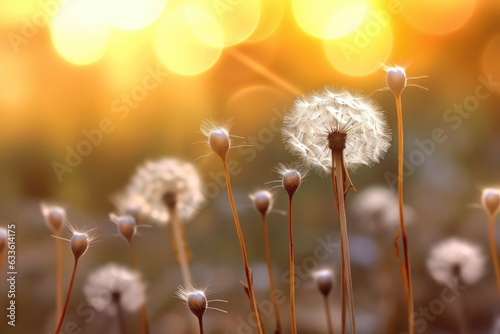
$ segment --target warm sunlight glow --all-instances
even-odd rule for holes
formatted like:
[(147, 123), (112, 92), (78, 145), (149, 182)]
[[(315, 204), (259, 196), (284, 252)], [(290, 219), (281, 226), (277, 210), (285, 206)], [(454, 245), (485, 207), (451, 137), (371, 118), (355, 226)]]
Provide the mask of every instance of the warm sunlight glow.
[(324, 42), (324, 50), (328, 60), (334, 68), (348, 75), (357, 76), (363, 76), (371, 73), (380, 68), (380, 64), (387, 61), (391, 53), (393, 45), (393, 33), (390, 25), (381, 23), (373, 19), (368, 18), (355, 32), (339, 40), (327, 41)]
[(136, 30), (144, 28), (156, 21), (162, 14), (167, 4), (167, 0), (108, 0), (108, 5), (109, 7), (106, 12), (110, 15), (110, 23), (115, 27), (126, 30)]
[(295, 19), (300, 27), (307, 33), (317, 38), (326, 39), (340, 38), (349, 34), (361, 24), (367, 13), (369, 8), (368, 0), (339, 0), (335, 1), (327, 0), (292, 0), (292, 6)]
[[(157, 33), (155, 43), (156, 52), (162, 64), (173, 72), (183, 75), (196, 75), (209, 69), (218, 59), (223, 48), (214, 46), (218, 40), (219, 45), (223, 45), (223, 33), (220, 27), (213, 17), (203, 9), (194, 5), (186, 5), (170, 13), (162, 20), (157, 29)], [(210, 45), (200, 38), (199, 32), (194, 29), (190, 22), (197, 22), (199, 27), (203, 27), (205, 32), (205, 36), (211, 36), (211, 39), (214, 43)]]
[(262, 7), (261, 12), (261, 16), (257, 27), (250, 37), (245, 41), (250, 42), (255, 42), (260, 41), (270, 36), (274, 33), (281, 22), (283, 18), (285, 9), (285, 0), (275, 0), (271, 1), (262, 1), (261, 5)]
[(75, 64), (80, 65), (90, 64), (97, 61), (104, 55), (109, 39), (110, 29), (103, 15), (102, 7), (99, 0), (86, 1), (84, 0), (74, 0), (61, 7), (51, 26), (51, 33), (54, 46), (60, 55), (68, 61)]
[(217, 21), (223, 32), (223, 37), (222, 42), (218, 36), (212, 34), (212, 30), (207, 30), (195, 20), (191, 17), (189, 22), (196, 31), (200, 38), (208, 44), (218, 47), (231, 46), (245, 41), (255, 30), (259, 22), (261, 10), (261, 2), (258, 0), (234, 0), (230, 1), (224, 0), (190, 0), (190, 4), (202, 9), (214, 19)]
[[(487, 78), (491, 77), (495, 83), (500, 81), (500, 69), (499, 65), (500, 53), (500, 34), (498, 34), (490, 40), (484, 50), (482, 56), (482, 68), (484, 76)], [(500, 88), (496, 85), (489, 85), (494, 89), (495, 87), (497, 92), (500, 92)]]
[(437, 1), (431, 0), (423, 0), (419, 1), (409, 0), (403, 0), (402, 5), (404, 9), (403, 14), (407, 21), (415, 28), (429, 34), (444, 34), (453, 32), (463, 26), (471, 16), (476, 5), (476, 0), (441, 0)]

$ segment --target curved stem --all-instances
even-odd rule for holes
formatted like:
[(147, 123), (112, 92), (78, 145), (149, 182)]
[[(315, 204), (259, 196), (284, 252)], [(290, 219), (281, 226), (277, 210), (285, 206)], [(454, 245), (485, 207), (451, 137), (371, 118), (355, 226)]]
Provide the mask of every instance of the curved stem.
[(331, 313), (330, 308), (330, 304), (327, 296), (324, 296), (325, 311), (326, 313), (327, 323), (328, 333), (330, 334), (334, 334), (334, 331), (332, 321)]
[(289, 228), (289, 248), (290, 286), (290, 308), (291, 324), (291, 328), (292, 334), (297, 334), (296, 323), (295, 298), (295, 282), (294, 275), (295, 277), (294, 270), (294, 258), (293, 235), (293, 222), (292, 199), (292, 194), (289, 198), (289, 203), (288, 207), (289, 211), (289, 218), (288, 222)]
[(257, 305), (253, 287), (252, 274), (248, 262), (247, 254), (242, 231), (241, 228), (238, 215), (235, 204), (228, 170), (226, 161), (223, 159), (223, 165), (229, 200), (237, 233), (240, 245), (243, 260), (248, 291), (248, 295), (250, 300), (251, 307), (255, 317), (256, 321), (257, 327), (259, 334), (263, 334), (263, 328), (260, 317), (260, 313)]
[(281, 323), (280, 319), (278, 303), (276, 294), (276, 290), (274, 280), (271, 257), (269, 241), (268, 229), (266, 215), (262, 215), (262, 222), (264, 239), (265, 251), (267, 265), (269, 276), (270, 283), (271, 297), (274, 309), (275, 319), (276, 323), (276, 327), (275, 334), (281, 334)]
[(203, 324), (202, 317), (198, 317), (198, 321), (200, 334), (204, 334), (204, 329)]
[(498, 254), (495, 238), (495, 219), (494, 215), (490, 214), (489, 215), (489, 237), (490, 247), (492, 255), (493, 264), (496, 278), (496, 281), (499, 293), (500, 293), (500, 267), (499, 263)]
[(404, 145), (404, 137), (403, 120), (401, 99), (401, 95), (395, 96), (396, 100), (398, 127), (398, 194), (399, 210), (401, 234), (403, 246), (404, 258), (404, 268), (403, 275), (405, 282), (405, 290), (407, 302), (409, 326), (409, 334), (414, 334), (414, 307), (411, 275), (410, 268), (410, 262), (406, 230), (404, 219), (403, 183), (403, 167)]
[[(147, 305), (144, 296), (143, 297), (143, 302), (142, 300), (140, 311), (142, 327), (142, 333), (145, 334), (149, 334), (149, 321)], [(139, 271), (135, 255), (133, 250), (133, 246), (132, 241), (128, 242), (131, 261), (133, 267), (136, 273), (139, 273)]]
[(340, 228), (341, 248), (342, 258), (343, 278), (346, 290), (346, 296), (349, 304), (351, 331), (353, 333), (357, 333), (356, 326), (355, 315), (354, 298), (353, 293), (349, 251), (346, 214), (344, 195), (345, 197), (344, 188), (344, 182), (345, 178), (343, 166), (343, 151), (332, 151), (332, 180), (337, 200)]
[(61, 330), (67, 310), (74, 283), (78, 261), (78, 258), (75, 258), (75, 260), (73, 270), (70, 281), (70, 283), (67, 294), (65, 302), (60, 318), (55, 334), (59, 334)]

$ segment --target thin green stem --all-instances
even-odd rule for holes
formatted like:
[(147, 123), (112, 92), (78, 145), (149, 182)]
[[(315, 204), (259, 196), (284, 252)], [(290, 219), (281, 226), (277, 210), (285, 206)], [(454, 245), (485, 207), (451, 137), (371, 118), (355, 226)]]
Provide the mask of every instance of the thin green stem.
[(327, 296), (324, 296), (324, 302), (326, 315), (328, 332), (330, 334), (334, 334), (334, 332), (331, 314), (329, 300)]
[(69, 303), (69, 302), (73, 287), (76, 274), (76, 271), (78, 262), (78, 258), (75, 258), (74, 265), (70, 281), (70, 283), (67, 294), (64, 306), (62, 310), (62, 311), (59, 322), (56, 329), (55, 334), (59, 334), (61, 331), (62, 327)]
[(492, 255), (492, 260), (494, 268), (496, 279), (496, 281), (499, 293), (500, 293), (500, 268), (497, 248), (496, 244), (495, 231), (495, 217), (493, 214), (489, 214), (489, 239), (490, 247)]
[(292, 334), (297, 334), (296, 323), (295, 298), (295, 288), (294, 259), (293, 231), (293, 219), (292, 200), (293, 196), (291, 194), (289, 197), (289, 203), (288, 207), (289, 211), (289, 217), (288, 221), (289, 229), (289, 250), (290, 284), (290, 308), (291, 324), (291, 328)]
[[(143, 296), (143, 300), (141, 304), (140, 312), (142, 328), (142, 333), (145, 334), (149, 334), (149, 322), (148, 311), (145, 297)], [(140, 273), (139, 270), (134, 252), (133, 247), (132, 241), (128, 242), (130, 256), (132, 265), (136, 273)]]
[(348, 242), (347, 223), (345, 206), (344, 179), (345, 181), (343, 158), (343, 151), (332, 151), (332, 176), (334, 188), (337, 199), (340, 228), (340, 230), (342, 261), (345, 274), (342, 275), (345, 282), (346, 294), (349, 306), (351, 330), (352, 333), (357, 333), (356, 326), (355, 315), (354, 298), (352, 284), (352, 280)]
[(405, 291), (407, 303), (409, 326), (409, 334), (414, 334), (414, 308), (411, 273), (410, 268), (410, 261), (405, 223), (404, 220), (403, 182), (404, 144), (404, 138), (403, 117), (402, 110), (401, 95), (395, 95), (396, 101), (398, 125), (398, 192), (399, 210), (401, 234), (403, 246), (404, 258), (404, 267), (403, 276), (405, 280)]
[(264, 333), (259, 311), (256, 300), (253, 287), (252, 274), (248, 262), (247, 254), (242, 231), (241, 228), (238, 215), (235, 204), (229, 174), (226, 161), (223, 159), (223, 165), (229, 200), (237, 233), (240, 245), (247, 283), (248, 293), (252, 310), (254, 314), (259, 334), (263, 334)]
[(262, 221), (263, 231), (265, 250), (266, 259), (269, 276), (270, 283), (271, 297), (274, 309), (275, 319), (276, 323), (276, 327), (275, 334), (281, 334), (281, 324), (278, 304), (272, 266), (271, 255), (269, 241), (268, 229), (267, 222), (267, 216), (262, 214)]

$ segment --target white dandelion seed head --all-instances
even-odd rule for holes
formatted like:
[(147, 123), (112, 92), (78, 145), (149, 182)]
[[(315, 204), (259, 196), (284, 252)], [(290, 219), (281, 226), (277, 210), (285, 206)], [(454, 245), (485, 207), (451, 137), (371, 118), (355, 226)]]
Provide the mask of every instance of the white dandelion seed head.
[(481, 249), (477, 246), (468, 242), (452, 237), (442, 241), (432, 248), (426, 263), (430, 274), (438, 283), (445, 284), (456, 284), (457, 280), (469, 285), (474, 284), (482, 278), (485, 272), (485, 259)]
[(171, 205), (175, 205), (176, 212), (184, 219), (189, 219), (193, 217), (205, 200), (202, 190), (202, 181), (196, 169), (192, 164), (173, 158), (165, 158), (157, 161), (150, 161), (139, 167), (131, 179), (124, 192), (118, 197), (116, 202), (119, 212), (124, 212), (131, 202), (140, 203), (142, 214), (156, 222), (166, 224), (170, 218), (170, 213), (166, 201)]
[(59, 206), (53, 205), (48, 205), (42, 202), (40, 206), (42, 213), (45, 222), (47, 226), (52, 232), (56, 234), (60, 234), (66, 223), (67, 218), (65, 209)]
[[(392, 229), (400, 225), (399, 208), (399, 204), (397, 195), (387, 188), (380, 186), (371, 186), (356, 194), (352, 202), (351, 207), (359, 222), (361, 227), (370, 232), (376, 232), (383, 228)], [(415, 219), (414, 209), (406, 205), (404, 207), (405, 220), (405, 224), (409, 225), (413, 223)]]
[(335, 90), (329, 86), (319, 91), (297, 98), (289, 112), (284, 116), (282, 135), (285, 145), (292, 154), (299, 156), (303, 163), (318, 170), (323, 173), (330, 173), (332, 166), (332, 156), (330, 148), (329, 135), (336, 133), (345, 134), (345, 146), (343, 150), (346, 167), (353, 169), (361, 165), (372, 165), (381, 159), (390, 146), (391, 135), (382, 111), (368, 98), (350, 93), (345, 90)]
[(125, 310), (129, 312), (136, 312), (144, 302), (145, 288), (138, 273), (128, 268), (111, 263), (103, 266), (97, 269), (88, 276), (87, 281), (84, 287), (84, 293), (89, 304), (98, 311), (105, 312), (110, 315), (116, 314), (118, 304)]

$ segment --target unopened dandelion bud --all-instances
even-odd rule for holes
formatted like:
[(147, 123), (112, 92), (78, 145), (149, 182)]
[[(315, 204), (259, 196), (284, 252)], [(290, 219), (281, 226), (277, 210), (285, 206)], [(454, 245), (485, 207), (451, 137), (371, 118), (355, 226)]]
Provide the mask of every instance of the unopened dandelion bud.
[(224, 161), (226, 160), (227, 153), (230, 147), (231, 143), (229, 135), (227, 131), (223, 129), (218, 129), (220, 130), (215, 130), (210, 133), (209, 138), (209, 144), (213, 151)]
[(323, 296), (327, 297), (333, 287), (334, 281), (334, 275), (332, 270), (324, 269), (325, 270), (320, 270), (314, 273), (313, 276), (314, 279), (320, 292), (321, 292)]
[(0, 254), (2, 253), (4, 249), (6, 249), (7, 242), (8, 236), (8, 232), (6, 228), (0, 227)]
[(66, 212), (64, 208), (57, 206), (49, 206), (42, 204), (41, 207), (45, 222), (47, 225), (54, 233), (59, 234), (61, 231), (66, 221)]
[(81, 233), (75, 232), (72, 237), (70, 242), (71, 248), (76, 260), (80, 257), (85, 253), (88, 248), (89, 244), (89, 238), (87, 234), (85, 233)]
[(205, 295), (203, 291), (197, 290), (196, 291), (190, 292), (187, 296), (187, 304), (192, 313), (197, 317), (201, 319), (203, 315), (207, 308), (207, 300)]
[(481, 200), (482, 205), (485, 211), (486, 211), (491, 215), (495, 215), (499, 209), (500, 207), (500, 191), (496, 189), (488, 188), (484, 190), (483, 189)]
[(386, 78), (387, 84), (390, 89), (394, 94), (394, 95), (398, 96), (401, 94), (407, 83), (407, 79), (406, 74), (404, 68), (397, 66), (396, 67), (392, 67), (387, 69), (387, 73)]
[(259, 191), (252, 195), (251, 196), (255, 208), (263, 217), (271, 211), (273, 203), (273, 199), (272, 194), (268, 191), (263, 190), (265, 191)]
[(301, 182), (301, 177), (300, 173), (296, 170), (290, 170), (283, 174), (282, 184), (284, 188), (287, 192), (290, 197), (294, 194), (299, 187)]
[(123, 238), (130, 243), (137, 230), (137, 226), (134, 217), (128, 215), (124, 216), (119, 216), (112, 214), (110, 214), (110, 220), (117, 225), (117, 227), (118, 231)]

